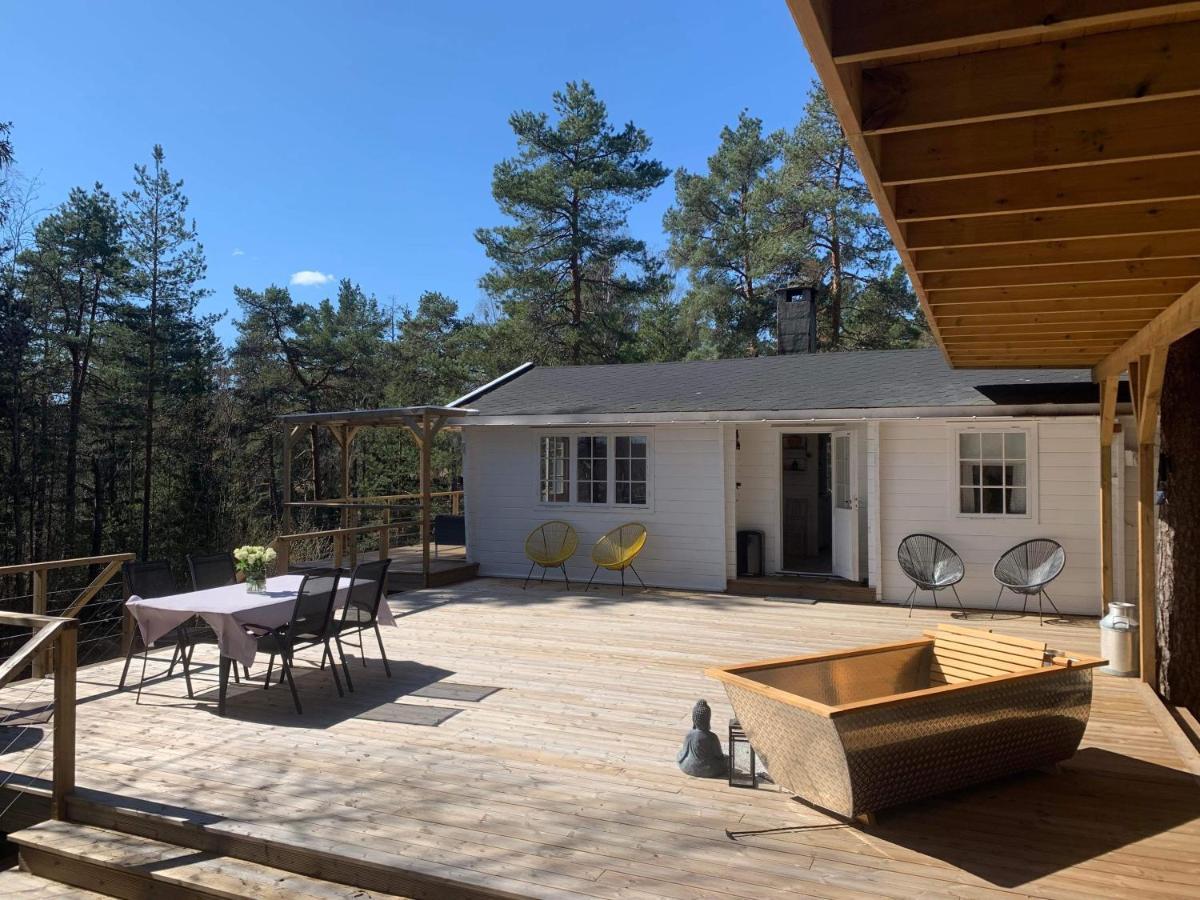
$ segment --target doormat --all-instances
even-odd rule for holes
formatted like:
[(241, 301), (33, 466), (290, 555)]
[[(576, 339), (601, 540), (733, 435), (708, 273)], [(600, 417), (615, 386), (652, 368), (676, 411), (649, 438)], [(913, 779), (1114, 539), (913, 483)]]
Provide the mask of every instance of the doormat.
[(496, 687), (480, 686), (464, 684), (441, 682), (436, 682), (410, 692), (411, 695), (424, 698), (470, 702), (478, 702), (502, 689)]
[(818, 602), (816, 599), (806, 598), (776, 597), (765, 597), (764, 602), (773, 602), (788, 603), (806, 605), (814, 605)]
[(445, 708), (399, 703), (385, 703), (357, 713), (355, 718), (383, 722), (431, 727), (436, 727), (458, 714), (461, 710), (450, 708)]

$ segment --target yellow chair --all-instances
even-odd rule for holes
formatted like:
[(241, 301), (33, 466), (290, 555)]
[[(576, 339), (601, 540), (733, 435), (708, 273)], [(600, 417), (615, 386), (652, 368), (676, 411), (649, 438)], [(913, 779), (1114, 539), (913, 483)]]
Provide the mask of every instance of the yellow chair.
[(595, 568), (584, 592), (589, 589), (595, 575), (601, 567), (611, 571), (619, 571), (621, 578), (621, 594), (623, 594), (625, 582), (624, 569), (630, 569), (637, 578), (643, 589), (647, 588), (632, 563), (644, 547), (648, 536), (645, 526), (639, 523), (626, 523), (608, 532), (597, 541), (592, 550), (591, 555)]
[(564, 563), (573, 556), (578, 547), (578, 534), (570, 524), (562, 521), (555, 520), (543, 524), (531, 531), (525, 540), (524, 551), (532, 563), (522, 588), (526, 587), (535, 567), (541, 566), (543, 570), (541, 581), (544, 582), (546, 571), (551, 568), (561, 568), (568, 589), (570, 585)]

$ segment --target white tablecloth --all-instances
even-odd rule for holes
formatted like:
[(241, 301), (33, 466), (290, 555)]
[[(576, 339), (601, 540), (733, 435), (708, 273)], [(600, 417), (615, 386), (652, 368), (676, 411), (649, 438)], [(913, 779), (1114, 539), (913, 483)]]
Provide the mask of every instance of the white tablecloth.
[[(137, 622), (143, 639), (148, 646), (195, 615), (199, 615), (213, 628), (222, 654), (248, 666), (254, 662), (257, 646), (255, 637), (246, 633), (242, 625), (251, 624), (271, 628), (281, 627), (289, 620), (304, 576), (300, 574), (290, 574), (268, 578), (265, 593), (249, 593), (243, 583), (156, 598), (144, 599), (134, 596), (126, 604)], [(395, 621), (384, 597), (379, 606), (379, 624), (394, 626)], [(348, 576), (340, 584), (335, 603), (337, 610), (345, 604), (349, 583)]]

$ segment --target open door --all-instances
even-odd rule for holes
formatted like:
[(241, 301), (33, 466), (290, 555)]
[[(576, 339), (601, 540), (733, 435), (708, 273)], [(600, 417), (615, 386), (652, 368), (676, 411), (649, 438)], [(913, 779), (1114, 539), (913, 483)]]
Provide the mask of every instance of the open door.
[(832, 575), (855, 581), (859, 581), (858, 473), (855, 432), (847, 430), (832, 432)]

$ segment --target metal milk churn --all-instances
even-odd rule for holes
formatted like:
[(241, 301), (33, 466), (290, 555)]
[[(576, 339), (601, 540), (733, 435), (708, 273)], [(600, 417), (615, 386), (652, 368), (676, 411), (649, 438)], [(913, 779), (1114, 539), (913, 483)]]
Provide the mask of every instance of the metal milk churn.
[(1107, 659), (1109, 663), (1100, 670), (1111, 675), (1128, 676), (1137, 675), (1139, 670), (1139, 657), (1138, 624), (1134, 612), (1135, 608), (1134, 604), (1125, 602), (1111, 602), (1107, 614), (1099, 622), (1101, 656)]

